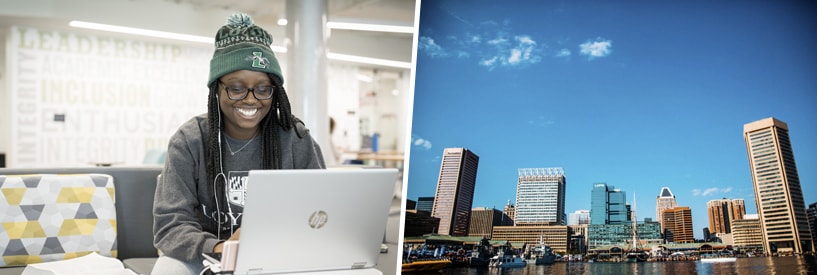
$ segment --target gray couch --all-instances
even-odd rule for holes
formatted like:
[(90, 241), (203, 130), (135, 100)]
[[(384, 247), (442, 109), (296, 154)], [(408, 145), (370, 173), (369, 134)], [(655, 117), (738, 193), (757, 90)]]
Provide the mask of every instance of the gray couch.
[[(115, 191), (115, 201), (117, 221), (117, 240), (118, 250), (117, 257), (138, 274), (149, 274), (157, 256), (157, 251), (153, 246), (153, 236), (152, 229), (153, 223), (152, 208), (157, 179), (162, 170), (161, 166), (114, 167), (51, 168), (0, 168), (0, 175), (39, 174), (78, 174), (95, 173), (111, 175), (114, 179)], [(6, 267), (0, 269), (0, 275), (15, 274), (21, 274), (25, 267)]]

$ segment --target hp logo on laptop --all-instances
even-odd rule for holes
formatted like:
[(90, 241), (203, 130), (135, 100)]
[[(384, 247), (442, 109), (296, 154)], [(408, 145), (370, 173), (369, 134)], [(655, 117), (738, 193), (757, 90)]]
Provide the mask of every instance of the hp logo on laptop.
[(325, 225), (328, 220), (328, 215), (325, 211), (321, 210), (319, 210), (312, 213), (309, 218), (309, 226), (314, 229), (319, 229)]

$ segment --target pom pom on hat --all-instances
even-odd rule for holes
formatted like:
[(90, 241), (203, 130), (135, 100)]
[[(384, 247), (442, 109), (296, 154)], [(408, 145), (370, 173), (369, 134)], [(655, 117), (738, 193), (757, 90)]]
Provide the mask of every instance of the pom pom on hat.
[(227, 18), (227, 25), (233, 26), (248, 27), (253, 25), (253, 23), (252, 19), (249, 15), (241, 13), (236, 13), (231, 15), (231, 16)]
[(226, 24), (217, 31), (215, 38), (215, 51), (210, 63), (210, 73), (207, 84), (211, 84), (223, 75), (240, 70), (250, 70), (264, 72), (273, 74), (283, 81), (283, 76), (278, 61), (270, 47), (273, 40), (271, 35), (261, 27), (254, 25), (252, 18), (248, 14), (236, 13), (228, 17)]

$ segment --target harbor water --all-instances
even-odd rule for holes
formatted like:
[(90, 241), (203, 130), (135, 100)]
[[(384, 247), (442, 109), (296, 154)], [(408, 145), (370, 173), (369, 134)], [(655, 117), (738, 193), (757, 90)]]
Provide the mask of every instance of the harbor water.
[(621, 263), (598, 262), (594, 263), (580, 262), (557, 262), (551, 265), (539, 265), (529, 264), (525, 267), (500, 269), (501, 268), (479, 268), (457, 267), (444, 269), (438, 272), (422, 273), (418, 274), (473, 275), (523, 275), (546, 274), (581, 274), (585, 275), (598, 274), (739, 274), (787, 275), (792, 274), (817, 274), (817, 262), (814, 256), (762, 257), (739, 258), (734, 262), (704, 263), (697, 261)]

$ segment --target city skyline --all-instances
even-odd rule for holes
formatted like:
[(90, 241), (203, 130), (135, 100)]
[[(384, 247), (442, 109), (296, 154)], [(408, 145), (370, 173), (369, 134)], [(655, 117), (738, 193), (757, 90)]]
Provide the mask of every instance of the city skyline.
[(736, 5), (726, 2), (688, 3), (610, 3), (598, 1), (558, 3), (520, 2), (513, 4), (461, 1), (423, 1), (418, 31), (414, 104), (408, 172), (407, 199), (433, 195), (443, 147), (465, 147), (481, 156), (472, 206), (501, 208), (509, 199), (514, 204), (517, 169), (528, 167), (563, 167), (566, 175), (565, 213), (588, 208), (593, 183), (604, 182), (626, 191), (628, 204), (637, 196), (638, 220), (654, 219), (655, 199), (665, 185), (673, 190), (678, 205), (691, 207), (695, 238), (703, 238), (702, 228), (708, 227), (706, 201), (723, 198), (746, 200), (747, 214), (757, 213), (750, 170), (741, 131), (744, 124), (772, 116), (788, 123), (806, 203), (817, 201), (817, 177), (817, 81), (813, 77), (817, 54), (809, 49), (817, 40), (809, 34), (817, 32), (815, 21), (803, 6), (793, 3), (743, 3)]

